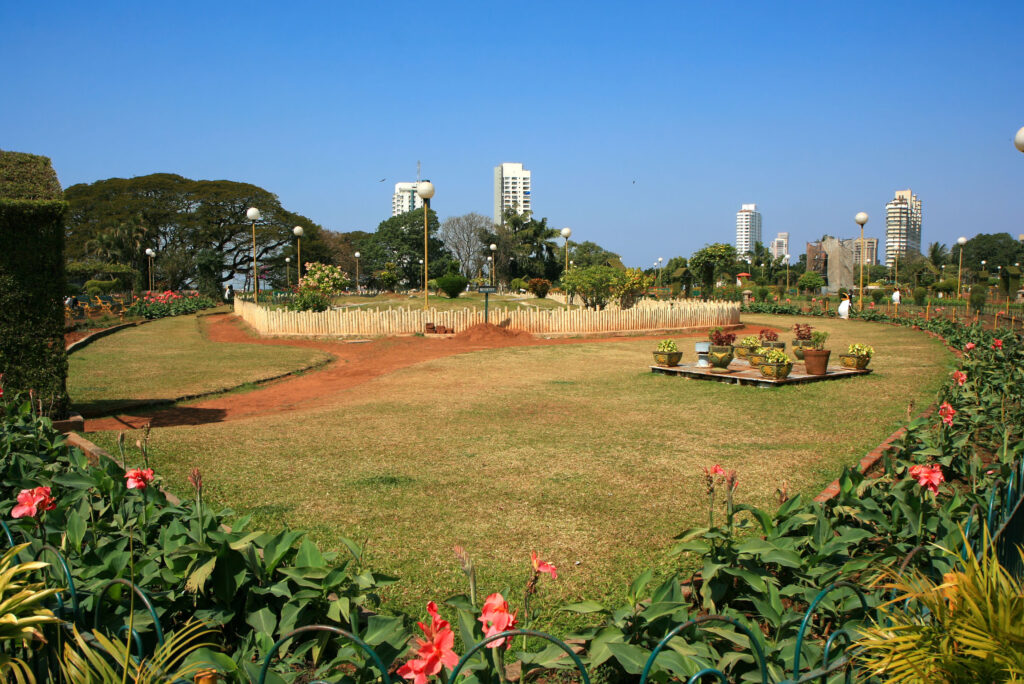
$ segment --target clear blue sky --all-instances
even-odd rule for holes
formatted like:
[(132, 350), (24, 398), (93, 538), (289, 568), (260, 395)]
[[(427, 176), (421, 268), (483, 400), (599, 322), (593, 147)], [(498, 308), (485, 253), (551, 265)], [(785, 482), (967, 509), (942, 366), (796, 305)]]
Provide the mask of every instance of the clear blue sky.
[(284, 206), (335, 230), (372, 230), (388, 215), (394, 182), (414, 179), (417, 159), (438, 190), (433, 203), (441, 217), (474, 211), (491, 215), (494, 165), (519, 160), (533, 171), (535, 215), (622, 254), (627, 265), (649, 265), (659, 256), (687, 255), (709, 241), (734, 242), (735, 214), (741, 203), (756, 202), (763, 213), (765, 240), (789, 230), (794, 256), (822, 233), (853, 237), (857, 210), (870, 212), (867, 236), (884, 237), (884, 205), (896, 190), (910, 187), (923, 199), (923, 244), (984, 232), (1024, 233), (1024, 157), (1012, 147), (1012, 136), (1024, 123), (1024, 45), (1021, 2), (718, 3), (574, 2), (322, 2), (0, 2), (0, 148), (50, 155), (63, 185), (159, 172), (251, 182), (278, 194)]

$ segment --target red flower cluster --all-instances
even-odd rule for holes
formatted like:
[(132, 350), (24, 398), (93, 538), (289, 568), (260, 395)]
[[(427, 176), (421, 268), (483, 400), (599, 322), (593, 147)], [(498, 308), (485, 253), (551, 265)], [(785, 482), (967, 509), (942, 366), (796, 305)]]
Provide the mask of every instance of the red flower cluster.
[(410, 660), (396, 671), (404, 679), (414, 679), (414, 684), (426, 684), (427, 678), (438, 674), (443, 666), (451, 670), (457, 665), (460, 657), (453, 651), (454, 635), (449, 622), (440, 617), (435, 603), (432, 601), (427, 604), (427, 610), (431, 617), (430, 627), (421, 622), (417, 622), (426, 639), (415, 637), (417, 657)]
[(953, 423), (953, 418), (957, 412), (948, 402), (943, 402), (939, 409), (939, 413), (944, 424), (951, 427)]
[(54, 499), (51, 496), (51, 491), (50, 487), (36, 487), (36, 488), (22, 490), (18, 495), (17, 499), (18, 503), (12, 510), (11, 514), (12, 518), (35, 517), (41, 511), (53, 510), (56, 506)]
[(1000, 339), (996, 339), (993, 341), (992, 348), (995, 349), (1002, 349), (1003, 347), (1003, 341)]
[(149, 483), (153, 482), (154, 476), (154, 471), (150, 468), (145, 469), (136, 468), (127, 471), (124, 476), (127, 480), (126, 485), (128, 489), (145, 489)]
[[(484, 603), (481, 616), (478, 620), (482, 623), (485, 638), (506, 631), (514, 629), (517, 624), (516, 613), (510, 613), (508, 603), (500, 593), (495, 593), (487, 597)], [(503, 637), (487, 644), (487, 648), (498, 648), (508, 641), (511, 647), (511, 641)]]
[(169, 290), (167, 290), (162, 293), (157, 294), (147, 293), (143, 299), (146, 303), (153, 303), (168, 304), (174, 301), (185, 298), (193, 299), (199, 296), (199, 292), (190, 292), (185, 295)]
[(965, 351), (969, 351), (973, 350), (976, 346), (973, 342), (968, 342), (965, 346)]
[(967, 375), (961, 371), (957, 370), (952, 375), (953, 380), (957, 382), (958, 386), (963, 386), (967, 379)]
[(920, 485), (933, 493), (937, 493), (939, 484), (945, 481), (941, 466), (937, 465), (932, 466), (920, 465), (915, 465), (910, 468), (909, 473)]

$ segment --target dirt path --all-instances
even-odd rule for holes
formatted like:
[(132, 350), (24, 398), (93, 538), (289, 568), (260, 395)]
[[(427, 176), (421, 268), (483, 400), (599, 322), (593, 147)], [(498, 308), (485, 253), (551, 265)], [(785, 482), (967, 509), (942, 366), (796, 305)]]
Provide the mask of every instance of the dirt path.
[[(391, 337), (356, 343), (332, 340), (265, 338), (254, 336), (242, 321), (231, 313), (206, 317), (203, 329), (208, 338), (216, 342), (287, 346), (315, 349), (331, 355), (334, 360), (321, 370), (268, 383), (250, 392), (226, 395), (188, 405), (159, 410), (149, 415), (124, 415), (86, 420), (85, 431), (91, 432), (140, 428), (147, 424), (154, 428), (228, 421), (258, 415), (268, 415), (326, 405), (336, 402), (338, 393), (400, 369), (422, 362), (467, 352), (508, 347), (584, 344), (663, 339), (667, 335), (579, 339), (538, 339), (528, 333), (480, 324), (455, 335), (443, 337)], [(760, 327), (736, 330), (738, 336), (757, 333)], [(706, 333), (698, 332), (674, 337), (704, 337)]]

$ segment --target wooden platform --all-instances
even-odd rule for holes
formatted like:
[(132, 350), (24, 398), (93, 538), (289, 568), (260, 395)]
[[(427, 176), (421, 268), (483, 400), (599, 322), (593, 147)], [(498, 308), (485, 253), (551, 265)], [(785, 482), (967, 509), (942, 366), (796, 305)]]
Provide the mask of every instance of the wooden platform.
[(746, 360), (735, 359), (729, 366), (727, 373), (713, 373), (710, 368), (697, 367), (695, 363), (684, 364), (674, 367), (650, 366), (652, 373), (671, 375), (692, 379), (706, 380), (743, 385), (752, 385), (764, 387), (799, 384), (842, 379), (871, 373), (872, 369), (854, 370), (832, 365), (828, 366), (826, 375), (822, 376), (806, 374), (803, 362), (795, 362), (791, 372), (787, 378), (779, 380), (763, 377), (757, 368), (752, 368)]

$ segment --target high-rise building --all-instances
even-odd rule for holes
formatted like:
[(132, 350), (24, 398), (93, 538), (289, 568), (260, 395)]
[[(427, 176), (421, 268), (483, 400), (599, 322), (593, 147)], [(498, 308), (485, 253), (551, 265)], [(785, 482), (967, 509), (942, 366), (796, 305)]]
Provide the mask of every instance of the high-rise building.
[(423, 207), (423, 201), (416, 192), (417, 188), (417, 182), (400, 182), (395, 184), (394, 194), (392, 200), (392, 216), (396, 216)]
[(901, 260), (920, 253), (922, 216), (921, 200), (909, 190), (897, 191), (893, 200), (886, 204), (886, 235), (885, 254), (886, 266), (891, 267), (894, 263), (898, 254)]
[(784, 258), (789, 253), (789, 232), (778, 232), (770, 247), (770, 251), (773, 259)]
[(532, 212), (531, 191), (531, 171), (524, 169), (522, 163), (503, 163), (494, 168), (494, 222), (498, 224), (502, 223), (504, 211), (509, 208), (513, 209), (518, 213)]
[(741, 210), (737, 212), (736, 227), (736, 249), (740, 256), (753, 251), (755, 243), (762, 240), (762, 216), (757, 210), (757, 204), (741, 204)]
[(861, 238), (857, 237), (842, 241), (847, 246), (852, 250), (854, 257), (853, 261), (856, 266), (862, 263), (867, 266), (878, 265), (878, 238), (863, 238), (863, 253), (862, 255)]

